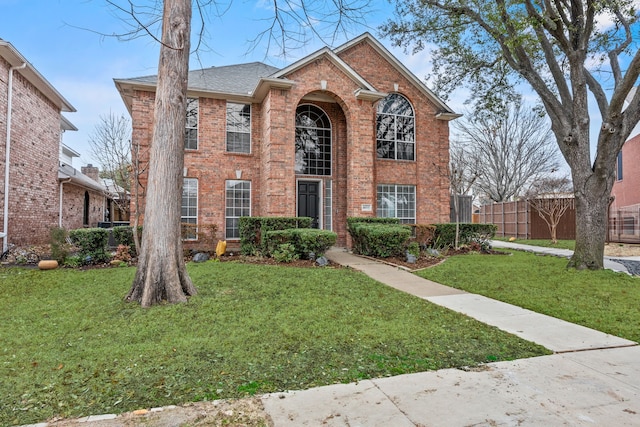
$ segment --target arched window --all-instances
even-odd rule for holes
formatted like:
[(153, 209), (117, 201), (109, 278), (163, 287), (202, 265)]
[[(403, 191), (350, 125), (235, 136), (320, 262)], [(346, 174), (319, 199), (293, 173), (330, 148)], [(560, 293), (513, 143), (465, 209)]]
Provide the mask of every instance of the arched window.
[(88, 227), (89, 223), (89, 217), (90, 201), (89, 194), (86, 190), (84, 194), (83, 216), (83, 225)]
[(408, 100), (403, 96), (394, 92), (378, 102), (377, 113), (376, 137), (377, 143), (377, 157), (385, 159), (406, 160), (415, 160), (415, 120), (414, 111)]
[(296, 173), (308, 175), (331, 175), (331, 127), (329, 119), (325, 112), (315, 105), (305, 104), (298, 107), (296, 111), (295, 146), (295, 169)]

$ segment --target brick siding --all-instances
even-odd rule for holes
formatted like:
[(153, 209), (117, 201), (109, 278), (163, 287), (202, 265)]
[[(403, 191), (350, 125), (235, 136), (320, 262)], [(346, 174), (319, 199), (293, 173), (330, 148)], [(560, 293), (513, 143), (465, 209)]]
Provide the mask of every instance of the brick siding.
[[(9, 219), (8, 223), (9, 242), (20, 245), (45, 243), (49, 241), (49, 229), (58, 224), (59, 200), (57, 172), (60, 137), (60, 110), (21, 75), (18, 70), (13, 72), (13, 82), (10, 176), (9, 183)], [(3, 221), (5, 150), (4, 138), (6, 133), (8, 70), (10, 65), (0, 57), (0, 130), (2, 134), (3, 142), (0, 147), (0, 222)]]
[[(233, 154), (225, 152), (226, 128), (226, 100), (199, 98), (198, 150), (186, 150), (185, 158), (186, 177), (199, 179), (198, 223), (218, 225), (217, 239), (224, 239), (225, 205), (225, 180), (236, 179), (236, 171), (242, 171), (242, 179), (252, 182), (252, 216), (296, 216), (296, 179), (331, 180), (333, 187), (333, 230), (338, 233), (338, 244), (347, 245), (346, 218), (350, 216), (374, 216), (376, 207), (376, 185), (381, 184), (415, 185), (417, 199), (416, 214), (418, 223), (448, 222), (449, 215), (448, 162), (448, 122), (436, 119), (437, 108), (424, 94), (365, 42), (340, 53), (340, 57), (380, 92), (399, 92), (413, 104), (416, 120), (416, 161), (379, 160), (376, 156), (376, 102), (356, 99), (354, 92), (361, 87), (326, 57), (320, 57), (283, 77), (296, 82), (291, 90), (272, 89), (260, 104), (252, 104), (252, 131), (251, 154)], [(306, 103), (317, 105), (327, 113), (332, 126), (332, 154), (333, 168), (331, 176), (295, 175), (295, 112), (298, 105)], [(152, 134), (154, 92), (135, 91), (132, 104), (133, 148), (140, 147), (141, 170), (148, 160), (148, 149)], [(147, 176), (145, 172), (140, 176), (141, 190), (146, 187)], [(372, 211), (364, 212), (361, 205), (372, 205)], [(135, 213), (135, 197), (132, 196), (131, 212)], [(144, 196), (140, 200), (140, 211), (144, 213)], [(326, 90), (320, 89), (322, 80), (326, 81)]]

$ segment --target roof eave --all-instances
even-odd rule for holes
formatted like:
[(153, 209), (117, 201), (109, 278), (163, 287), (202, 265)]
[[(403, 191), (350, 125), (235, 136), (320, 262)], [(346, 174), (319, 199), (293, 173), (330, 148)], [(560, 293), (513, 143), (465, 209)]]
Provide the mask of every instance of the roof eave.
[(386, 97), (389, 94), (387, 93), (362, 89), (357, 89), (355, 92), (356, 99), (371, 102), (375, 102)]
[(15, 71), (22, 75), (62, 111), (67, 112), (76, 112), (77, 110), (38, 72), (32, 64), (28, 62), (24, 56), (10, 43), (5, 41), (0, 40), (0, 56), (4, 58), (12, 67), (18, 67), (26, 63), (26, 67)]
[(286, 90), (290, 90), (296, 83), (291, 80), (279, 78), (268, 77), (266, 78), (261, 78), (251, 95), (254, 102), (261, 102), (265, 97), (270, 90), (275, 89)]
[(463, 116), (462, 114), (447, 112), (440, 112), (435, 115), (438, 120), (449, 121), (457, 119)]

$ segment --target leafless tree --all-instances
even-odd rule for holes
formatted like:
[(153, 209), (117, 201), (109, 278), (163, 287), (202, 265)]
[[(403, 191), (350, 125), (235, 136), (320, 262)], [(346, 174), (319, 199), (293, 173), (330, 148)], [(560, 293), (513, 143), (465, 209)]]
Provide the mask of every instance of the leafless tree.
[(93, 159), (97, 161), (101, 168), (100, 177), (111, 181), (113, 185), (109, 190), (107, 196), (112, 199), (116, 206), (121, 212), (128, 213), (130, 208), (131, 173), (132, 169), (131, 158), (131, 124), (129, 119), (123, 115), (119, 116), (112, 113), (99, 117), (99, 122), (95, 127), (88, 140)]
[(575, 206), (572, 190), (571, 180), (567, 176), (555, 177), (550, 176), (536, 181), (528, 190), (526, 196), (528, 202), (538, 213), (548, 226), (552, 243), (555, 244), (558, 242), (557, 235), (557, 227), (561, 219), (568, 209)]
[(481, 165), (474, 162), (474, 158), (469, 156), (463, 146), (459, 145), (453, 145), (450, 150), (449, 172), (448, 176), (450, 183), (450, 192), (453, 198), (456, 222), (455, 240), (454, 244), (457, 249), (459, 246), (459, 234), (460, 212), (459, 200), (461, 195), (469, 195), (476, 181), (481, 173)]
[(557, 170), (559, 166), (558, 160), (559, 152), (554, 142), (549, 124), (541, 113), (532, 108), (528, 108), (517, 102), (500, 112), (480, 111), (454, 122), (456, 137), (452, 143), (453, 153), (460, 152), (457, 158), (458, 162), (473, 170), (473, 188), (479, 197), (495, 202), (503, 202), (521, 194), (528, 184)]

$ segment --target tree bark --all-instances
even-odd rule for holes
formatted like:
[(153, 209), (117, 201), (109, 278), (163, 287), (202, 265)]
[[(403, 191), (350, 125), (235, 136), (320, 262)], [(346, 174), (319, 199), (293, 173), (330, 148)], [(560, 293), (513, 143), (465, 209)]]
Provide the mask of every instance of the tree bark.
[(576, 208), (576, 240), (574, 253), (569, 263), (568, 267), (579, 269), (603, 269), (604, 246), (607, 230), (607, 216), (609, 203), (607, 196), (595, 195), (592, 193), (582, 193), (576, 192), (575, 196)]
[(159, 61), (153, 134), (150, 153), (148, 182), (141, 249), (135, 278), (126, 299), (139, 302), (144, 308), (163, 302), (171, 303), (186, 302), (188, 296), (196, 294), (196, 290), (186, 270), (181, 237), (181, 200), (183, 180), (185, 127), (188, 71), (190, 44), (191, 0), (164, 0), (162, 42)]

